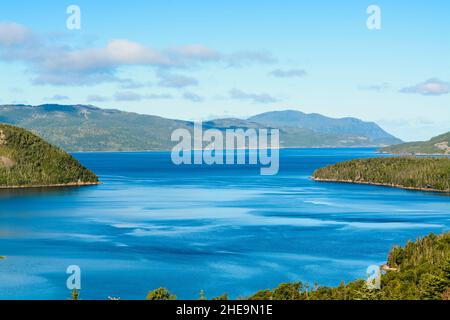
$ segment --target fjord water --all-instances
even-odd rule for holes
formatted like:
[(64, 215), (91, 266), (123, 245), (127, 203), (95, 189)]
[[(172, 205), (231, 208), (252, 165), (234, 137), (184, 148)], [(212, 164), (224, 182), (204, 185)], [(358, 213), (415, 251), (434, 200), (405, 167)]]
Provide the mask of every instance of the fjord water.
[(77, 264), (82, 270), (81, 299), (105, 299), (109, 296), (125, 299), (144, 299), (149, 290), (166, 286), (180, 298), (197, 299), (202, 288), (208, 298), (227, 292), (232, 298), (248, 295), (260, 289), (272, 288), (282, 282), (299, 281), (329, 285), (364, 277), (368, 265), (384, 263), (391, 247), (433, 232), (438, 233), (450, 230), (450, 197), (446, 195), (371, 186), (313, 182), (309, 177), (316, 168), (348, 159), (375, 156), (372, 149), (295, 149), (281, 151), (280, 172), (275, 176), (260, 176), (258, 166), (176, 166), (171, 163), (170, 153), (96, 153), (74, 154), (80, 161), (99, 175), (104, 184), (92, 187), (65, 189), (0, 190), (0, 255), (8, 257), (0, 262), (0, 299), (66, 299), (71, 295), (66, 286), (66, 267)]

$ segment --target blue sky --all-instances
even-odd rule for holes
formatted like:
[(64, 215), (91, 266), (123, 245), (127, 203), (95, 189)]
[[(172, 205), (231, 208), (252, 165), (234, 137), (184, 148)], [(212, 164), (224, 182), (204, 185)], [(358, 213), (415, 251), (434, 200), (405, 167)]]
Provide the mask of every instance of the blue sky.
[[(323, 1), (206, 0), (200, 1), (99, 1), (18, 1), (0, 4), (0, 104), (21, 103), (32, 104), (51, 103), (72, 104), (77, 103), (184, 119), (208, 119), (214, 117), (245, 117), (267, 111), (293, 109), (310, 113), (315, 112), (334, 117), (352, 116), (379, 123), (383, 128), (405, 140), (422, 140), (450, 130), (450, 2), (440, 0), (424, 1)], [(73, 4), (81, 8), (81, 30), (70, 30), (66, 28), (67, 7)], [(381, 30), (369, 30), (366, 25), (368, 6), (375, 4), (381, 8)]]

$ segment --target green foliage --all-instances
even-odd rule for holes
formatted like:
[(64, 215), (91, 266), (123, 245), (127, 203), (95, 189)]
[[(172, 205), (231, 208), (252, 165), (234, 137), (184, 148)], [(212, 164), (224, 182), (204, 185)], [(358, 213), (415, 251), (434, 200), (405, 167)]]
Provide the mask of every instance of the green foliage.
[(213, 302), (215, 300), (220, 301), (218, 300), (226, 301), (224, 300), (229, 300), (229, 298), (228, 294), (223, 294), (217, 297), (212, 298)]
[(75, 301), (79, 300), (79, 293), (77, 289), (74, 289), (71, 294), (71, 300), (74, 300)]
[(260, 291), (248, 298), (250, 300), (304, 300), (306, 295), (306, 290), (302, 283), (297, 282), (295, 283), (282, 283), (276, 288), (272, 290), (268, 290), (268, 289)]
[(261, 290), (256, 293), (248, 298), (248, 300), (272, 300), (272, 290), (266, 289), (265, 290)]
[(23, 129), (8, 125), (0, 124), (0, 132), (1, 136), (0, 147), (0, 186), (40, 186), (66, 184), (98, 183), (98, 178), (94, 173), (85, 168), (74, 158), (60, 149), (49, 144), (37, 136)]
[[(176, 296), (171, 293), (168, 289), (164, 288), (159, 288), (150, 292), (149, 292), (146, 299), (149, 300), (177, 300)], [(212, 300), (229, 300), (229, 296), (227, 294), (223, 294), (223, 295), (218, 296), (211, 299)], [(204, 301), (208, 300), (204, 293), (204, 290), (200, 290), (200, 294), (199, 299), (200, 301)]]
[(442, 267), (442, 276), (449, 281), (450, 281), (450, 258), (447, 259), (447, 260), (443, 262)]
[(277, 288), (272, 291), (272, 300), (300, 300), (302, 296), (300, 295), (300, 291), (304, 292), (303, 291), (303, 287), (302, 283), (298, 282), (296, 283), (284, 283), (282, 284)]
[(442, 277), (432, 274), (426, 273), (428, 274), (423, 274), (420, 278), (419, 282), (420, 294), (420, 298), (426, 300), (432, 300), (438, 297), (442, 296), (448, 285), (448, 281)]
[(387, 157), (385, 158), (380, 158), (358, 159), (340, 163), (320, 169), (313, 173), (313, 178), (317, 180), (350, 182), (355, 183), (381, 184), (383, 185), (417, 189), (450, 192), (450, 158), (412, 157)]
[(164, 288), (158, 288), (148, 293), (146, 300), (176, 300), (176, 296), (171, 293), (170, 292), (168, 289)]

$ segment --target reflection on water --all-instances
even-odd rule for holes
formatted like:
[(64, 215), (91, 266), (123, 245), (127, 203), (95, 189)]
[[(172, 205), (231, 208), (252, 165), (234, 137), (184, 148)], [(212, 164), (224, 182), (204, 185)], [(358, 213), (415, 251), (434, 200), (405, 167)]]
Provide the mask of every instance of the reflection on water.
[(143, 299), (149, 289), (166, 286), (181, 298), (197, 298), (201, 288), (209, 297), (228, 292), (233, 297), (244, 295), (288, 281), (317, 282), (326, 286), (365, 276), (367, 265), (383, 263), (391, 246), (433, 232), (442, 232), (449, 229), (450, 198), (442, 195), (369, 186), (315, 183), (308, 178), (316, 168), (350, 158), (373, 156), (371, 149), (300, 149), (281, 151), (280, 174), (272, 177), (259, 175), (259, 168), (250, 166), (178, 167), (172, 166), (169, 153), (109, 153), (76, 155), (83, 163), (100, 175), (103, 184), (93, 187), (0, 190), (0, 254), (8, 257), (0, 263), (0, 298), (66, 299), (70, 294), (65, 287), (67, 265), (79, 265), (82, 270), (82, 298), (104, 299), (109, 296)]

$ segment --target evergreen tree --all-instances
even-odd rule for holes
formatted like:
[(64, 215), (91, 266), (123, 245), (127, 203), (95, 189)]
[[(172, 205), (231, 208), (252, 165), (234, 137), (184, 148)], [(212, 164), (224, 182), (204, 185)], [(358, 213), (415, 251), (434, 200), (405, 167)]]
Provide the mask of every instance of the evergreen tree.
[(148, 293), (147, 298), (147, 300), (176, 300), (176, 296), (171, 293), (170, 292), (168, 289), (164, 288), (159, 288), (157, 289), (152, 291)]
[(74, 289), (73, 290), (71, 294), (71, 300), (77, 301), (78, 299), (79, 301), (79, 293), (77, 289), (76, 288)]

